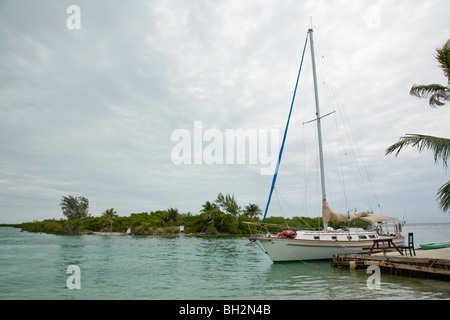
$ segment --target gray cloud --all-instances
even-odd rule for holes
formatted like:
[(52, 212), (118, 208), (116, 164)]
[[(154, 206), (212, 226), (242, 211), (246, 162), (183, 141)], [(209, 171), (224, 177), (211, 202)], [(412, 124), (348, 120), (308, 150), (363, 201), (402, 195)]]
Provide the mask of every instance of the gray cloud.
[[(102, 1), (76, 1), (81, 10), (81, 30), (70, 30), (66, 27), (67, 7), (73, 3), (49, 0), (32, 2), (4, 1), (0, 4), (0, 200), (0, 222), (17, 222), (62, 217), (58, 204), (61, 196), (70, 194), (88, 196), (94, 216), (113, 206), (121, 214), (174, 207), (196, 213), (205, 201), (215, 199), (218, 192), (234, 193), (242, 205), (252, 202), (264, 207), (271, 181), (271, 176), (261, 176), (259, 165), (173, 165), (170, 156), (175, 143), (170, 140), (172, 132), (179, 128), (192, 130), (194, 121), (202, 121), (205, 128), (229, 129), (244, 128), (284, 130), (303, 43), (312, 17), (320, 56), (332, 73), (333, 84), (339, 94), (377, 194), (386, 214), (406, 213), (406, 219), (413, 221), (448, 221), (448, 215), (439, 211), (434, 198), (437, 188), (448, 179), (448, 172), (433, 164), (432, 156), (407, 150), (397, 158), (384, 156), (384, 149), (406, 132), (449, 136), (443, 121), (450, 115), (447, 108), (431, 110), (425, 101), (407, 95), (413, 83), (442, 83), (446, 81), (433, 58), (434, 49), (442, 45), (448, 38), (449, 23), (446, 15), (449, 5), (446, 1), (355, 2), (347, 1), (175, 1), (132, 1), (127, 3)], [(279, 179), (279, 189), (297, 210), (302, 211), (305, 193), (300, 180), (304, 178), (303, 151), (296, 144), (302, 134), (314, 136), (300, 124), (314, 115), (296, 107)], [(296, 106), (305, 100), (307, 86), (302, 83)], [(323, 112), (335, 108), (324, 99)], [(344, 202), (340, 197), (334, 197), (337, 206)], [(301, 81), (309, 79), (305, 68)], [(279, 214), (278, 208), (273, 204), (273, 214)]]

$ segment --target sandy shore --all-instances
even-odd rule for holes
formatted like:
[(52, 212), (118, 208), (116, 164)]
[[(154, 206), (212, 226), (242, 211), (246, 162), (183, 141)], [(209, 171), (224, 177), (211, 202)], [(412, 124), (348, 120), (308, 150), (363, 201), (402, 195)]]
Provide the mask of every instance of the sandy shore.
[(116, 232), (91, 232), (93, 233), (88, 233), (86, 234), (97, 235), (127, 235), (126, 233)]
[[(154, 232), (156, 233), (143, 234), (142, 236), (238, 236), (240, 235), (232, 234), (220, 233), (216, 234), (198, 233), (158, 233)], [(91, 232), (87, 233), (82, 233), (80, 234), (87, 235), (104, 235), (109, 236), (113, 235), (115, 236), (136, 235), (134, 234), (130, 234), (119, 232)], [(247, 236), (249, 235), (244, 235)]]

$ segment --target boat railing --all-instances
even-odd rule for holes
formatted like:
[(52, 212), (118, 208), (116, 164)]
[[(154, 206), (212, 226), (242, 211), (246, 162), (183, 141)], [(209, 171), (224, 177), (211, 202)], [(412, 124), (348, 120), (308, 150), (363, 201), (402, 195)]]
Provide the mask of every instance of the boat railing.
[(378, 223), (374, 223), (372, 226), (372, 230), (374, 231), (381, 236), (391, 235), (395, 235), (401, 233), (403, 228), (401, 228), (405, 225), (406, 221), (384, 221), (386, 222)]
[[(276, 237), (280, 231), (285, 230), (290, 230), (295, 231), (299, 229), (300, 229), (300, 227), (284, 224), (274, 224), (270, 223), (254, 222), (242, 222), (249, 226), (251, 237), (269, 236), (273, 236)], [(251, 228), (252, 225), (257, 227), (256, 230)]]

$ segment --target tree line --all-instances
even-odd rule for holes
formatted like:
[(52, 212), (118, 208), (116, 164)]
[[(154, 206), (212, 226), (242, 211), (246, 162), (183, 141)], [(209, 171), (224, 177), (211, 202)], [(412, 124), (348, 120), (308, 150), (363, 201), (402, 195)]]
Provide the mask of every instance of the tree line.
[(89, 200), (84, 197), (76, 197), (71, 195), (62, 197), (60, 204), (64, 218), (60, 219), (50, 219), (39, 221), (27, 222), (15, 225), (25, 231), (59, 234), (74, 234), (98, 232), (112, 232), (129, 233), (139, 235), (162, 234), (175, 234), (180, 232), (180, 226), (184, 226), (184, 233), (215, 234), (244, 234), (249, 233), (248, 225), (243, 223), (251, 221), (255, 222), (259, 221), (258, 217), (262, 212), (256, 204), (249, 204), (243, 208), (238, 205), (234, 195), (219, 193), (215, 201), (206, 201), (198, 214), (182, 213), (177, 209), (172, 207), (165, 210), (159, 210), (147, 212), (132, 213), (128, 216), (118, 216), (114, 208), (107, 209), (98, 217), (90, 216), (89, 211)]
[[(219, 193), (215, 201), (206, 201), (198, 214), (182, 213), (176, 208), (146, 212), (132, 213), (128, 216), (118, 216), (114, 208), (107, 209), (98, 217), (90, 216), (89, 211), (89, 200), (84, 197), (76, 197), (71, 195), (62, 197), (60, 204), (65, 219), (49, 219), (41, 221), (26, 222), (14, 226), (20, 228), (24, 231), (57, 234), (82, 234), (98, 232), (111, 232), (128, 233), (136, 235), (167, 235), (180, 233), (180, 226), (184, 227), (184, 234), (203, 234), (208, 235), (231, 234), (249, 234), (256, 231), (256, 226), (247, 224), (246, 222), (261, 222), (262, 212), (258, 205), (250, 203), (242, 208), (237, 202), (234, 195)], [(275, 217), (267, 217), (264, 223), (275, 224), (294, 226), (298, 228), (322, 228), (322, 218), (315, 218), (295, 217), (291, 218)], [(368, 225), (358, 225), (363, 227)]]

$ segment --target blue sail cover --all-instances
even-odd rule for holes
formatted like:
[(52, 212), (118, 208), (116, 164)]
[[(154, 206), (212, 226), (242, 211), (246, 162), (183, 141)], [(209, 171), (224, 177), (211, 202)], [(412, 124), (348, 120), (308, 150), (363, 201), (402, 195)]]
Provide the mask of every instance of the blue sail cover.
[(285, 142), (288, 130), (290, 120), (293, 108), (295, 98), (302, 66), (308, 39), (308, 37), (306, 37), (300, 65), (297, 78), (293, 96), (291, 104), (288, 118), (283, 138), (282, 144), (280, 150), (277, 164), (273, 178), (272, 184), (270, 190), (268, 201), (265, 210), (264, 216), (262, 220), (262, 222), (264, 222), (267, 214), (272, 195), (273, 191), (276, 181), (281, 160)]

